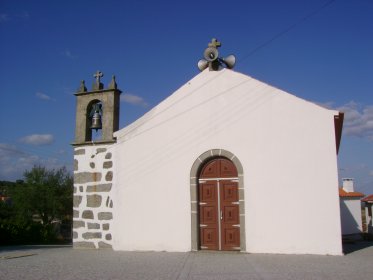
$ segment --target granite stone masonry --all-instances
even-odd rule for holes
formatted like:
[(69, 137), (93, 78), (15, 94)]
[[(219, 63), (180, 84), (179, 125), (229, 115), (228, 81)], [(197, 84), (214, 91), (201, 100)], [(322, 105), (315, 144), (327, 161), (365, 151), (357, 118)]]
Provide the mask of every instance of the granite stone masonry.
[(91, 249), (95, 249), (96, 247), (94, 242), (77, 241), (75, 242), (74, 240), (74, 248), (82, 248)]
[(106, 169), (111, 168), (113, 164), (112, 161), (106, 161), (105, 163), (104, 161), (103, 168)]
[(73, 228), (75, 229), (83, 227), (85, 227), (85, 223), (84, 221), (76, 220), (74, 218), (73, 224)]
[(82, 196), (76, 195), (73, 197), (73, 207), (79, 207), (79, 204), (80, 206), (82, 200)]
[[(83, 80), (80, 85), (75, 94), (76, 98), (75, 139), (72, 145), (74, 149), (74, 202), (73, 206), (74, 214), (74, 226), (73, 244), (74, 248), (112, 248), (112, 240), (107, 240), (106, 235), (111, 234), (113, 214), (111, 199), (114, 186), (112, 182), (113, 178), (113, 169), (116, 162), (112, 158), (112, 149), (116, 141), (113, 133), (119, 129), (119, 115), (120, 95), (122, 91), (118, 90), (114, 75), (106, 89), (100, 79), (103, 77), (103, 72), (97, 71), (94, 75), (95, 80), (91, 90), (88, 90)], [(102, 121), (102, 125), (93, 127), (94, 122), (92, 112), (99, 114)], [(93, 135), (93, 128), (100, 129), (100, 134)], [(108, 225), (105, 233), (102, 232), (103, 224)]]
[(95, 239), (103, 237), (101, 236), (103, 235), (99, 232), (85, 232), (87, 233), (83, 233), (82, 235), (84, 239)]
[(79, 211), (77, 210), (73, 210), (73, 217), (75, 218), (79, 218)]
[(79, 147), (75, 147), (74, 156), (74, 191), (73, 214), (74, 221), (73, 226), (73, 244), (74, 248), (89, 248), (91, 249), (112, 248), (112, 238), (111, 225), (113, 218), (113, 213), (111, 196), (114, 186), (112, 182), (113, 178), (113, 168), (114, 164), (110, 150), (111, 144), (101, 144), (99, 145), (87, 145), (83, 148)]
[(85, 219), (93, 219), (94, 217), (93, 212), (90, 210), (84, 210), (82, 214), (82, 218)]
[(109, 152), (105, 155), (105, 159), (111, 159), (112, 158), (112, 154), (113, 153)]
[(105, 242), (101, 241), (99, 242), (98, 243), (98, 247), (101, 249), (106, 249), (111, 248), (113, 247), (109, 244)]
[(99, 213), (98, 214), (98, 219), (101, 220), (112, 220), (113, 217), (111, 212), (101, 212)]
[(99, 172), (82, 172), (80, 173), (74, 173), (74, 183), (78, 183), (97, 182), (101, 180), (101, 178), (102, 174)]
[(88, 223), (88, 229), (100, 229), (100, 224), (96, 223)]
[(105, 177), (106, 181), (112, 181), (113, 177), (113, 172), (111, 171), (109, 171), (107, 172)]
[(110, 226), (109, 224), (103, 224), (102, 227), (102, 229), (106, 231), (109, 230)]
[(84, 155), (85, 153), (85, 149), (75, 149), (74, 154), (75, 155)]
[(94, 194), (92, 195), (87, 195), (87, 207), (92, 207), (96, 208), (101, 206), (102, 197), (99, 195)]
[(110, 184), (106, 184), (92, 185), (88, 185), (87, 188), (87, 192), (110, 192), (112, 187), (112, 186), (111, 182)]
[(106, 152), (107, 149), (105, 148), (97, 148), (96, 152), (97, 154), (101, 153)]

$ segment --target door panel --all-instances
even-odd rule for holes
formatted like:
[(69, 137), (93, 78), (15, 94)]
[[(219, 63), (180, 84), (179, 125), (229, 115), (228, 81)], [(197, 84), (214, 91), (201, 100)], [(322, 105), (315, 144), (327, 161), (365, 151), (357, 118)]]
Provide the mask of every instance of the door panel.
[(238, 250), (238, 248), (240, 245), (240, 235), (239, 228), (224, 228), (224, 230), (222, 232), (222, 250)]
[(202, 171), (201, 174), (201, 178), (216, 178), (219, 176), (220, 170), (220, 163), (218, 160), (214, 160), (214, 161), (209, 162), (204, 166)]
[(226, 159), (220, 159), (220, 178), (238, 177), (237, 171), (233, 163), (230, 161)]
[(201, 228), (201, 249), (214, 250), (219, 250), (219, 246), (218, 245), (219, 241), (218, 234), (218, 230), (219, 229), (210, 227), (208, 228)]
[(208, 182), (201, 184), (200, 185), (200, 202), (207, 203), (207, 202), (212, 203), (217, 203), (217, 190), (216, 183), (215, 181), (213, 182)]
[(220, 181), (220, 183), (222, 191), (222, 198), (224, 202), (237, 202), (238, 200), (238, 186), (237, 182), (227, 181)]
[(222, 213), (221, 226), (221, 246), (222, 250), (237, 250), (240, 246), (239, 216), (238, 186), (238, 183), (226, 180), (219, 181), (220, 189), (220, 205)]
[(235, 225), (239, 224), (238, 205), (233, 205), (235, 206), (223, 206), (222, 209), (223, 217), (222, 221), (227, 224), (231, 224), (231, 225), (235, 224)]
[(201, 224), (205, 224), (203, 225), (210, 224), (216, 224), (217, 218), (217, 210), (215, 206), (201, 206)]
[(237, 170), (233, 163), (229, 160), (220, 158), (221, 159), (215, 159), (208, 162), (206, 164), (202, 169), (200, 176), (200, 178), (224, 178), (237, 177), (238, 175)]
[(210, 181), (205, 183), (200, 183), (199, 190), (199, 194), (200, 198), (199, 202), (200, 224), (200, 229), (201, 249), (219, 250), (219, 244), (218, 211), (218, 202), (217, 181)]

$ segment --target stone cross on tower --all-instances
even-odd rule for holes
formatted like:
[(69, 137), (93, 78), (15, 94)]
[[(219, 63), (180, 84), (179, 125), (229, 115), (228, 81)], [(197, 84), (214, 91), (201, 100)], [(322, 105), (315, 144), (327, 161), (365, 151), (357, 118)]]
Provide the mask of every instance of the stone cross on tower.
[(96, 80), (94, 84), (93, 85), (93, 90), (98, 90), (103, 89), (103, 85), (100, 81), (101, 77), (105, 76), (104, 75), (102, 72), (97, 70), (95, 74), (93, 75)]
[(97, 71), (93, 76), (96, 78), (96, 82), (99, 83), (100, 83), (100, 78), (104, 76), (102, 72), (101, 71)]

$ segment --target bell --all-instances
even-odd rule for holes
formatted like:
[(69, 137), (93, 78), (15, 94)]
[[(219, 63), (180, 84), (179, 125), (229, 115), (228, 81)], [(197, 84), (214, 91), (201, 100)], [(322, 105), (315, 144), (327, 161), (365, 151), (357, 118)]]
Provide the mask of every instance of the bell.
[(98, 129), (102, 129), (102, 125), (101, 116), (98, 111), (93, 114), (91, 126), (91, 129), (95, 129), (97, 131)]

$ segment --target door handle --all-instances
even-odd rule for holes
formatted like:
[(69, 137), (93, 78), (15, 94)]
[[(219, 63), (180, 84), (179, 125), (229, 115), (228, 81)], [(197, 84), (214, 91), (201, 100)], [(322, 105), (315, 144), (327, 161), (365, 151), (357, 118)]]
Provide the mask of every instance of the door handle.
[(223, 217), (223, 211), (221, 209), (220, 214), (220, 218), (222, 221)]

